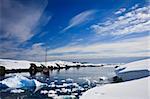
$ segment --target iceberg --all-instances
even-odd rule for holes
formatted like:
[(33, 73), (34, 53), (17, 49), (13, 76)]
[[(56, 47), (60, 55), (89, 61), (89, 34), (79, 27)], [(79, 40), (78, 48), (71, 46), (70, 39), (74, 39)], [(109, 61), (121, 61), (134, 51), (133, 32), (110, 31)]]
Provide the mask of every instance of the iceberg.
[(42, 87), (43, 87), (47, 84), (43, 83), (42, 83), (38, 81), (35, 79), (30, 79), (21, 75), (16, 75), (9, 77), (1, 81), (0, 82), (0, 91), (10, 89), (8, 90), (14, 89), (18, 88), (16, 89), (22, 89), (32, 91), (36, 91)]

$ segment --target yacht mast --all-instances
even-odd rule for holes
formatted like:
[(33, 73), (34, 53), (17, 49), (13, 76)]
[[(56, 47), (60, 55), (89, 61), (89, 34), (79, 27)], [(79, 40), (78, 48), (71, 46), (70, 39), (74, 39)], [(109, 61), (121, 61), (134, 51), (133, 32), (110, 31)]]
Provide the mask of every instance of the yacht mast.
[(46, 46), (45, 53), (45, 66), (47, 66), (47, 48)]

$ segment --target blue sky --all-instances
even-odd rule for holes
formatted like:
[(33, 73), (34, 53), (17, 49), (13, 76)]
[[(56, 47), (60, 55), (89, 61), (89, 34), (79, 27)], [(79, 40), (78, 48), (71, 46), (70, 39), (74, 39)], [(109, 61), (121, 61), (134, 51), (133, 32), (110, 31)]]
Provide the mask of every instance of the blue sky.
[(150, 6), (148, 0), (84, 0), (23, 0), (0, 0), (1, 4), (0, 6), (1, 10), (0, 23), (1, 23), (0, 32), (0, 58), (21, 59), (31, 60), (38, 61), (44, 61), (45, 50), (47, 47), (48, 53), (48, 60), (64, 60), (91, 61), (95, 60), (99, 61), (103, 60), (110, 61), (112, 60), (112, 62), (120, 59), (124, 59), (120, 61), (122, 62), (126, 60), (143, 58), (150, 57), (149, 52), (150, 48), (148, 44), (150, 39), (149, 35), (150, 29)]

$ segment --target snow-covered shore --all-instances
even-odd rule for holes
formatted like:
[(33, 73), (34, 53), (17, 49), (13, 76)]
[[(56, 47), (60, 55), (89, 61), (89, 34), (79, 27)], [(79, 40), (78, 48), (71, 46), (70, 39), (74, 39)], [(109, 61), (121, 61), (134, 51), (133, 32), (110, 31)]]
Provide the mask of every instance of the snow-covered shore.
[[(33, 63), (37, 66), (41, 66), (42, 65), (40, 64), (45, 65), (45, 62), (37, 62), (22, 60), (14, 60), (4, 59), (0, 59), (0, 66), (3, 66), (7, 69), (29, 69), (30, 68), (30, 64)], [(55, 68), (53, 67), (60, 67), (58, 66), (63, 67), (69, 66), (72, 67), (82, 66), (80, 67), (93, 66), (101, 66), (101, 64), (97, 64), (87, 63), (74, 62), (64, 61), (57, 60), (59, 61), (50, 61), (46, 63), (46, 67), (47, 66)]]
[(3, 66), (7, 69), (29, 69), (30, 67), (30, 63), (33, 63), (37, 65), (37, 66), (41, 64), (37, 62), (33, 62), (24, 60), (14, 60), (4, 59), (0, 59), (0, 66)]
[[(123, 70), (118, 73), (118, 74), (122, 74), (121, 77), (127, 81), (121, 83), (109, 84), (102, 86), (96, 87), (92, 89), (91, 89), (84, 93), (81, 97), (81, 99), (150, 99), (150, 66), (150, 59), (144, 59), (146, 60), (142, 60), (129, 63), (122, 66), (123, 67), (127, 68)], [(126, 75), (125, 77), (123, 74), (123, 72)], [(131, 78), (131, 77), (133, 77), (132, 81)], [(142, 71), (143, 73), (141, 73)], [(144, 73), (144, 75), (142, 74)]]

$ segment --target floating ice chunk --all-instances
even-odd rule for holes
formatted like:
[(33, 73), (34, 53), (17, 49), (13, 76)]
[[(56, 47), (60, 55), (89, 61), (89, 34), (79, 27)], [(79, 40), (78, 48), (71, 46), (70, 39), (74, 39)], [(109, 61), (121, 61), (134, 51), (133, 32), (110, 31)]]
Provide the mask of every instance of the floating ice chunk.
[(63, 83), (64, 88), (65, 87), (68, 87), (68, 84), (67, 83)]
[(69, 78), (67, 78), (66, 81), (68, 83), (73, 83), (73, 79)]
[(75, 96), (78, 96), (78, 93), (74, 93)]
[(78, 87), (80, 86), (76, 83), (72, 83), (72, 84), (74, 87)]
[(75, 95), (60, 95), (62, 96), (58, 96), (53, 99), (77, 99)]
[(82, 87), (80, 85), (79, 88), (78, 86), (79, 90), (83, 92), (84, 91), (86, 90)]
[(53, 98), (57, 96), (57, 92), (53, 90), (49, 90), (48, 93), (48, 97), (53, 97)]
[(59, 82), (57, 81), (59, 80), (54, 80), (55, 83)]
[[(57, 96), (57, 94), (48, 94), (48, 98), (49, 97), (53, 98)], [(56, 97), (55, 99), (57, 99)]]
[(72, 92), (77, 92), (78, 90), (78, 88), (74, 88), (73, 87)]
[(62, 88), (61, 90), (63, 93), (67, 93), (67, 89), (66, 88)]
[(49, 90), (48, 93), (51, 94), (56, 94), (57, 92), (53, 90)]
[(57, 92), (58, 92), (62, 91), (59, 89), (54, 90)]
[(15, 90), (11, 90), (10, 93), (21, 93), (26, 92), (24, 90), (20, 89), (13, 89)]
[(46, 90), (41, 90), (40, 93), (43, 94), (48, 94), (48, 91)]
[(62, 84), (63, 83), (67, 82), (65, 80), (61, 80)]
[(51, 82), (50, 85), (47, 86), (50, 87), (55, 88), (56, 86), (55, 82)]
[(23, 76), (19, 75), (16, 75), (5, 79), (0, 82), (0, 83), (4, 84), (10, 88), (26, 88), (24, 87), (28, 88), (32, 86), (36, 86), (35, 85), (34, 81), (27, 78)]

